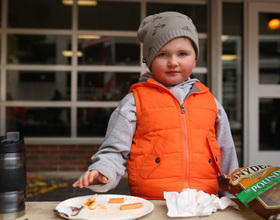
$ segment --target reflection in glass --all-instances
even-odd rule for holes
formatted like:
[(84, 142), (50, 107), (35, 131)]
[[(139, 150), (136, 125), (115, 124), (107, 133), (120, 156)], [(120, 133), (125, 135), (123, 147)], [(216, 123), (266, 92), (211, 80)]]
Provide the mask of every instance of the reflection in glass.
[(260, 139), (259, 141), (260, 145), (259, 146), (260, 150), (280, 150), (280, 98), (261, 98), (259, 104), (260, 120), (259, 131), (259, 135)]
[(35, 108), (20, 106), (15, 106), (13, 107), (8, 107), (6, 110), (6, 123), (7, 131), (19, 131), (23, 136), (28, 137), (59, 137), (57, 136), (63, 137), (70, 136), (70, 108), (59, 108), (53, 107), (39, 108)]
[(259, 16), (259, 65), (259, 82), (262, 84), (280, 84), (280, 71), (279, 67), (280, 59), (279, 41), (280, 37), (280, 26), (275, 29), (271, 29), (268, 25), (271, 20), (276, 18), (280, 19), (280, 14), (272, 13), (260, 13)]
[(207, 39), (199, 39), (199, 55), (198, 59), (196, 63), (196, 67), (207, 67)]
[(70, 100), (70, 88), (71, 82), (70, 72), (56, 71), (7, 71), (7, 100), (23, 100), (46, 101)]
[(78, 29), (107, 30), (120, 30), (135, 31), (138, 29), (140, 21), (140, 2), (132, 2), (110, 1), (98, 1), (97, 6), (78, 6)]
[(71, 64), (71, 57), (64, 56), (63, 53), (65, 51), (71, 51), (71, 37), (64, 35), (33, 35), (10, 34), (8, 37), (8, 49), (7, 62), (10, 64)]
[(241, 57), (241, 36), (234, 36), (224, 35), (223, 46), (223, 54), (222, 58), (223, 70), (223, 105), (226, 111), (230, 121), (232, 128), (236, 128), (240, 127), (242, 122), (241, 115), (242, 107), (241, 109), (242, 97), (242, 82), (241, 69), (242, 65), (239, 58)]
[(132, 73), (124, 72), (126, 73), (118, 72), (78, 72), (78, 100), (102, 101), (120, 101), (129, 91), (130, 86), (138, 81), (140, 73)]
[(90, 137), (94, 136), (95, 137), (104, 137), (106, 132), (109, 119), (111, 115), (114, 110), (114, 108), (78, 108), (77, 118), (78, 120), (78, 126), (77, 131), (78, 137), (86, 137), (86, 136)]
[(80, 58), (79, 56), (78, 62), (79, 64), (92, 65), (135, 65), (139, 66), (140, 64), (139, 59), (140, 61), (140, 49), (139, 44), (135, 37), (113, 37), (93, 35), (91, 36), (79, 36), (80, 39), (78, 40), (79, 44), (78, 47), (82, 54)]
[[(243, 150), (243, 114), (242, 116), (243, 108), (243, 86), (242, 57), (242, 51), (243, 31), (242, 27), (243, 21), (242, 13), (243, 14), (243, 3), (223, 3), (223, 25), (222, 48), (223, 48), (222, 55), (223, 81), (223, 98), (222, 102), (225, 110), (229, 119), (232, 134), (238, 157), (239, 162), (242, 166)], [(232, 14), (236, 15), (234, 19), (232, 19)]]
[(8, 0), (8, 27), (21, 28), (39, 28), (62, 29), (70, 29), (72, 24), (72, 6), (62, 4), (60, 0), (16, 0)]

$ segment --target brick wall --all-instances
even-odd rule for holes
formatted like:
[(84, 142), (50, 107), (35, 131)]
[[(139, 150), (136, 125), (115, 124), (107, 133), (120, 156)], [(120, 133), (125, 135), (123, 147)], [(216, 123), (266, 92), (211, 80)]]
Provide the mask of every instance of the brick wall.
[(25, 144), (26, 156), (26, 165), (28, 173), (55, 172), (61, 172), (59, 173), (68, 172), (82, 172), (86, 171), (88, 167), (91, 163), (90, 159), (92, 155), (96, 153), (100, 145), (38, 145), (29, 145)]

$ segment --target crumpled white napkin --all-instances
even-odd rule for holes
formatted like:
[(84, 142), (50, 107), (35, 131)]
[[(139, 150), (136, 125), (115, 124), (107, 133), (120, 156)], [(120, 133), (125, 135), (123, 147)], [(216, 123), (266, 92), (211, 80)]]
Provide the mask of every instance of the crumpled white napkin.
[(203, 192), (204, 191), (198, 191), (194, 189), (184, 189), (181, 193), (175, 192), (164, 192), (164, 197), (166, 200), (168, 211), (167, 215), (170, 217), (181, 217), (204, 216), (208, 216), (215, 212), (219, 209), (224, 209), (230, 206), (234, 206), (234, 208), (239, 209), (238, 205), (234, 202), (228, 197), (224, 196), (225, 197), (220, 198), (215, 195), (211, 195)]

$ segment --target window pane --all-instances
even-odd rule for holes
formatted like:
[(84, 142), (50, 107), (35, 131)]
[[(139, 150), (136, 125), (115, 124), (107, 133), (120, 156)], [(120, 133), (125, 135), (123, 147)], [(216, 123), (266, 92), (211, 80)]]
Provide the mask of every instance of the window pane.
[[(242, 60), (243, 44), (242, 46), (243, 36), (243, 3), (223, 3), (223, 26), (222, 49), (223, 47), (222, 56), (223, 80), (223, 106), (228, 116), (235, 145), (238, 156), (239, 162), (241, 165), (243, 162), (242, 160), (243, 156), (243, 111), (243, 91), (242, 87), (243, 83)], [(233, 20), (232, 14), (236, 15)]]
[(52, 107), (40, 108), (34, 108), (19, 106), (15, 107), (8, 107), (6, 113), (6, 121), (7, 131), (19, 131), (23, 136), (28, 137), (55, 137), (59, 136), (61, 137), (70, 136), (70, 108), (56, 108)]
[(2, 39), (0, 37), (0, 59), (1, 61), (1, 57), (2, 51), (1, 53), (2, 49), (1, 45), (2, 45), (1, 41)]
[(61, 100), (70, 100), (70, 85), (71, 85), (70, 81), (71, 77), (70, 76), (70, 72), (62, 72), (34, 71), (7, 71), (7, 100), (32, 100), (37, 101), (52, 100), (56, 101)]
[(140, 73), (126, 73), (116, 72), (118, 73), (110, 72), (100, 72), (102, 73), (94, 72), (79, 72), (78, 77), (78, 100), (102, 101), (119, 101), (128, 93), (130, 86), (138, 81)]
[(184, 14), (189, 16), (193, 21), (199, 33), (206, 33), (207, 31), (207, 7), (206, 5), (198, 4), (197, 5), (193, 4), (169, 4), (151, 3), (147, 3), (147, 14), (149, 15), (162, 12), (165, 11), (176, 11)]
[(279, 27), (275, 29), (273, 26), (269, 26), (269, 22), (274, 19), (278, 19), (278, 22), (280, 22), (280, 14), (272, 13), (260, 13), (259, 16), (259, 75), (259, 82), (262, 84), (280, 84), (280, 75), (279, 70), (280, 56), (279, 47), (280, 31)]
[(207, 74), (191, 74), (191, 78), (195, 78), (199, 80), (201, 80), (199, 81), (205, 85), (207, 85)]
[(68, 5), (64, 5), (61, 0), (8, 0), (8, 27), (21, 28), (41, 28), (64, 29), (70, 29), (72, 24), (72, 7)]
[(0, 0), (0, 28), (2, 24), (2, 0)]
[(79, 6), (78, 11), (79, 20), (78, 28), (81, 29), (107, 30), (128, 30), (135, 31), (138, 29), (140, 21), (140, 3), (134, 2), (102, 1), (98, 1), (98, 6)]
[[(78, 40), (79, 44), (79, 49), (82, 53), (78, 61), (79, 64), (92, 65), (140, 65), (140, 49), (139, 44), (135, 37), (111, 37), (94, 35), (86, 36), (80, 35)], [(88, 39), (81, 39), (86, 38)]]
[(199, 39), (199, 55), (196, 65), (198, 67), (207, 67), (207, 39)]
[(71, 54), (70, 57), (63, 51), (71, 51), (71, 36), (47, 35), (8, 35), (8, 51), (7, 62), (10, 64), (66, 64), (70, 64), (71, 60)]
[(260, 120), (259, 133), (260, 141), (259, 139), (260, 146), (260, 150), (280, 150), (280, 98), (273, 99), (265, 98), (261, 98), (259, 103)]
[(78, 117), (78, 130), (77, 128), (78, 137), (87, 137), (85, 136), (92, 137), (100, 137), (105, 136), (105, 135), (107, 128), (108, 123), (110, 116), (114, 110), (114, 108), (78, 108), (77, 119)]

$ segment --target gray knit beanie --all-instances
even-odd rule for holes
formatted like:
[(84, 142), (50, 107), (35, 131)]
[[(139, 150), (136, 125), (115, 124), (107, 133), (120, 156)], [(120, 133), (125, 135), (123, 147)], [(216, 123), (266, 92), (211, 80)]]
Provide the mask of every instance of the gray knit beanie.
[(143, 62), (146, 62), (149, 69), (156, 54), (166, 43), (175, 38), (180, 37), (188, 37), (193, 43), (196, 54), (196, 60), (199, 54), (199, 49), (198, 34), (196, 28), (193, 23), (191, 19), (187, 16), (177, 12), (164, 12), (156, 14), (146, 17), (142, 22), (138, 30), (137, 36), (140, 41), (143, 45)]

